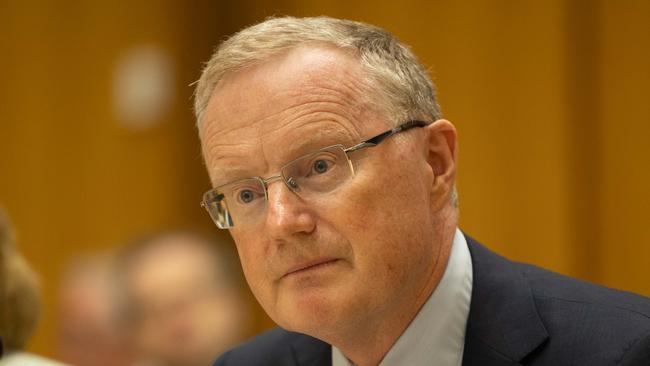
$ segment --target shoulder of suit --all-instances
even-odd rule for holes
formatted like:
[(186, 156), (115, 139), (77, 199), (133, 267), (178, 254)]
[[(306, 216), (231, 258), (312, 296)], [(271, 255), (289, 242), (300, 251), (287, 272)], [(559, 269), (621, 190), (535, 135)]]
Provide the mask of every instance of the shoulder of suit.
[[(466, 234), (464, 234), (471, 252), (473, 264), (477, 266), (477, 259), (482, 263), (483, 275), (490, 276), (496, 281), (508, 281), (506, 285), (510, 285), (510, 276), (515, 273), (512, 269), (521, 274), (529, 286), (537, 302), (546, 300), (550, 301), (555, 300), (570, 303), (589, 305), (595, 307), (609, 308), (613, 311), (635, 314), (641, 319), (650, 319), (650, 298), (624, 291), (613, 289), (556, 273), (533, 265), (511, 261), (493, 252)], [(505, 271), (509, 275), (504, 278), (500, 278), (493, 271)]]
[(291, 356), (291, 345), (301, 334), (286, 331), (280, 328), (275, 328), (258, 335), (222, 355), (214, 365), (260, 365), (267, 364), (272, 360), (277, 360)]
[(268, 365), (281, 365), (294, 364), (296, 356), (294, 353), (294, 346), (298, 346), (302, 348), (313, 345), (316, 346), (325, 345), (324, 343), (309, 336), (299, 333), (292, 332), (279, 328), (275, 328), (258, 335), (225, 353), (215, 362), (214, 366), (247, 365), (247, 366)]
[[(470, 310), (470, 320), (474, 320), (473, 334), (501, 347), (501, 353), (510, 351), (513, 356), (527, 349), (529, 340), (522, 336), (526, 331), (534, 328), (532, 324), (541, 325), (548, 338), (527, 355), (544, 365), (564, 364), (570, 359), (573, 364), (598, 365), (624, 365), (623, 360), (646, 357), (650, 343), (650, 299), (636, 294), (612, 289), (562, 275), (530, 265), (510, 261), (492, 252), (466, 235), (475, 271), (475, 288), (472, 295), (480, 294), (480, 299), (471, 299), (474, 308)], [(524, 297), (530, 298), (536, 311), (526, 313)], [(518, 323), (512, 324), (513, 314), (519, 314)], [(649, 359), (647, 363), (632, 363), (650, 365)], [(540, 323), (535, 322), (536, 316)]]
[(558, 301), (569, 303), (581, 304), (589, 307), (606, 309), (615, 313), (627, 313), (638, 320), (650, 322), (650, 298), (629, 292), (613, 289), (578, 279), (569, 277), (531, 265), (516, 263), (529, 283), (534, 297), (538, 303), (546, 301)]
[[(529, 283), (538, 312), (553, 341), (559, 341), (571, 345), (570, 349), (573, 355), (578, 354), (589, 355), (593, 364), (606, 360), (621, 364), (629, 364), (623, 361), (632, 358), (646, 357), (644, 362), (650, 362), (650, 298), (632, 293), (613, 289), (565, 276), (530, 265), (517, 264)], [(556, 357), (563, 351), (556, 351)]]

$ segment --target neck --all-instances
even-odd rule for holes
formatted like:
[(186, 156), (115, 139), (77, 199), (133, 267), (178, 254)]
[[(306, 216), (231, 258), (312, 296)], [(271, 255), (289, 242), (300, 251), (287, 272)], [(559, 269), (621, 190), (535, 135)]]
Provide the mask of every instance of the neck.
[(434, 259), (428, 269), (422, 276), (425, 280), (412, 290), (412, 296), (408, 296), (398, 306), (387, 309), (376, 319), (360, 319), (343, 335), (330, 336), (330, 343), (340, 349), (345, 356), (358, 366), (373, 366), (378, 365), (417, 315), (422, 307), (427, 301), (438, 285), (446, 269), (450, 255), (453, 239), (457, 225), (454, 219), (449, 221), (436, 226), (436, 242), (441, 244), (437, 247), (433, 257)]

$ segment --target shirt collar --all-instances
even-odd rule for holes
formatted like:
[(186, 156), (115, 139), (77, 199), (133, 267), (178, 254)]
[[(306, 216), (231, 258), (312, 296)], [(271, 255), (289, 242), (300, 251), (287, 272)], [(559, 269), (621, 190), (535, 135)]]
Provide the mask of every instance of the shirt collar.
[[(473, 276), (471, 256), (465, 238), (460, 230), (456, 229), (447, 266), (441, 280), (435, 290), (420, 310), (412, 322), (391, 348), (379, 365), (384, 366), (429, 364), (434, 360), (436, 365), (445, 366), (461, 366), (462, 360), (466, 325), (470, 307)], [(353, 366), (338, 348), (332, 346), (332, 366)]]

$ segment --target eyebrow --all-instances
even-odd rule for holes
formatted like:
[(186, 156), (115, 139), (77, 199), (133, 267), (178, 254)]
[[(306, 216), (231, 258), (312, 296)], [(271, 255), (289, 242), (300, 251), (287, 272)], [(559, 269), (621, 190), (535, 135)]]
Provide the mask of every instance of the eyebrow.
[[(340, 144), (346, 147), (352, 146), (355, 142), (351, 133), (344, 129), (337, 129), (334, 128), (323, 131), (319, 130), (309, 131), (310, 135), (290, 145), (288, 149), (282, 153), (284, 158), (281, 166), (276, 168), (278, 170), (283, 165), (305, 155), (322, 148), (333, 145)], [(239, 160), (238, 157), (230, 155), (219, 155), (213, 162), (225, 161), (227, 168), (217, 169), (218, 173), (218, 185), (213, 181), (213, 187), (216, 187), (238, 181), (239, 180), (262, 175), (252, 173), (251, 169), (242, 166), (242, 162), (233, 164), (233, 160)], [(274, 171), (269, 174), (276, 174), (278, 171)]]
[(326, 131), (316, 131), (319, 133), (310, 136), (292, 145), (290, 151), (287, 151), (287, 156), (294, 156), (286, 161), (287, 162), (316, 150), (333, 145), (340, 144), (346, 147), (350, 146), (355, 143), (352, 136), (347, 131), (338, 129), (333, 129)]
[(216, 181), (211, 182), (213, 187), (218, 187), (223, 185), (232, 183), (239, 180), (249, 178), (255, 176), (254, 174), (251, 174), (250, 170), (243, 167), (243, 166), (232, 166), (228, 168), (222, 169), (217, 169), (217, 177)]

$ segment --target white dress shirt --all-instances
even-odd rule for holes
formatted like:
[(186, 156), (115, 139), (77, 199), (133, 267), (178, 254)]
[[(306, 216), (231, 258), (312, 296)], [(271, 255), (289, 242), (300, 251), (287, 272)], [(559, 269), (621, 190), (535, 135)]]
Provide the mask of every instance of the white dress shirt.
[[(407, 328), (394, 344), (378, 366), (398, 366), (407, 365), (411, 366), (426, 365), (447, 366), (461, 366), (464, 346), (465, 330), (470, 306), (473, 276), (471, 256), (465, 238), (459, 229), (456, 229), (447, 266), (441, 280), (435, 290)], [(332, 347), (332, 366), (354, 366), (337, 347)]]

